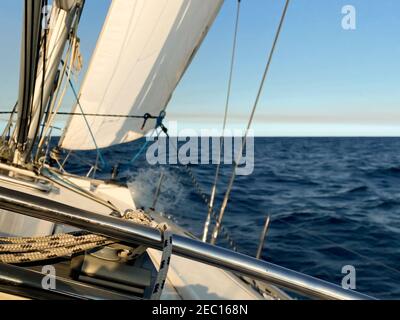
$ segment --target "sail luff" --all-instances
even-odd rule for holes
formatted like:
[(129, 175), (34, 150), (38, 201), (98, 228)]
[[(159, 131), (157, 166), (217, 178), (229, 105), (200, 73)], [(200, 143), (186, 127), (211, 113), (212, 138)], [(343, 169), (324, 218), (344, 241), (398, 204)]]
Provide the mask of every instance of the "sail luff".
[[(224, 0), (113, 0), (81, 89), (79, 99), (85, 114), (102, 114), (143, 115), (147, 113), (156, 116), (167, 106), (172, 94), (213, 22)], [(114, 118), (86, 116), (98, 146), (103, 147), (131, 141), (141, 137), (154, 127), (155, 120), (148, 120), (143, 128), (143, 119)], [(69, 120), (60, 143), (63, 148), (68, 149), (83, 150), (94, 149), (95, 145), (82, 115), (72, 115)], [(79, 113), (77, 105), (72, 112)]]

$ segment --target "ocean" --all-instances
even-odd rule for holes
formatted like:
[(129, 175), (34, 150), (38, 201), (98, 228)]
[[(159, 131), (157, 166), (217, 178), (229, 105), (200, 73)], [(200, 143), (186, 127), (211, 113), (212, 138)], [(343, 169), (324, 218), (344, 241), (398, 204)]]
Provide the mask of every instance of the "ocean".
[[(400, 138), (255, 138), (254, 172), (249, 176), (237, 176), (224, 218), (223, 224), (236, 243), (239, 252), (254, 256), (257, 250), (260, 235), (267, 214), (272, 218), (262, 256), (264, 260), (341, 285), (344, 275), (342, 268), (349, 265), (354, 267), (356, 272), (356, 290), (381, 299), (400, 299)], [(182, 165), (148, 165), (145, 154), (140, 155), (132, 165), (130, 161), (142, 146), (143, 139), (135, 142), (113, 147), (102, 151), (108, 169), (96, 172), (98, 178), (109, 178), (111, 167), (118, 163), (120, 168), (120, 181), (127, 182), (138, 206), (146, 208), (151, 207), (156, 186), (162, 171), (165, 175), (157, 208), (183, 227), (200, 238), (207, 212), (207, 206), (193, 186), (192, 180)], [(86, 174), (96, 155), (92, 152), (78, 152), (71, 155), (66, 167), (67, 171), (79, 174)], [(211, 164), (190, 165), (201, 189), (209, 195), (213, 182), (216, 166)], [(215, 209), (218, 212), (232, 169), (232, 165), (222, 165)], [(222, 234), (217, 244), (228, 247), (228, 242)]]

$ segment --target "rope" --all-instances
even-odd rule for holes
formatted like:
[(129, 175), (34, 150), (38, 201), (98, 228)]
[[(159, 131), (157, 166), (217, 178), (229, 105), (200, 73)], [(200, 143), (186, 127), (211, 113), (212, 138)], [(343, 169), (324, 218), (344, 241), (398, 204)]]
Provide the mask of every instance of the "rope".
[(68, 234), (62, 234), (49, 237), (27, 238), (0, 238), (0, 263), (17, 264), (29, 262), (33, 262), (64, 257), (81, 252), (110, 244), (115, 242), (104, 237), (86, 233), (72, 233)]
[(130, 165), (131, 164), (135, 163), (137, 159), (141, 156), (146, 149), (149, 144), (149, 140), (146, 139), (145, 143), (143, 144), (141, 148), (130, 161)]
[(153, 287), (152, 294), (150, 300), (160, 300), (161, 295), (164, 288), (167, 277), (168, 272), (172, 254), (172, 246), (173, 242), (172, 237), (172, 233), (168, 227), (168, 225), (164, 223), (159, 225), (158, 227), (162, 233), (163, 249), (162, 255), (160, 263), (159, 271), (157, 275), (156, 280)]
[[(15, 110), (13, 111), (0, 111), (0, 115), (5, 115), (14, 114), (15, 112)], [(16, 106), (18, 104), (14, 105)], [(15, 109), (15, 106), (14, 108)]]
[[(83, 231), (39, 237), (4, 237), (0, 238), (0, 263), (15, 264), (42, 261), (70, 256), (100, 247), (106, 246), (118, 242), (103, 236), (93, 234)], [(172, 233), (166, 223), (158, 224), (150, 217), (140, 210), (127, 210), (122, 218), (137, 224), (145, 225), (160, 229), (163, 246), (160, 265), (152, 291), (151, 300), (159, 300), (165, 286), (172, 254)], [(140, 246), (124, 257), (131, 260), (145, 251), (144, 247)]]
[[(145, 115), (132, 115), (112, 114), (105, 114), (85, 113), (85, 114), (74, 112), (44, 112), (44, 114), (60, 115), (77, 116), (83, 116), (100, 117), (121, 118), (145, 119), (147, 119), (157, 120), (160, 116), (154, 116), (150, 114), (146, 113)], [(0, 115), (8, 115), (13, 114), (16, 112), (14, 111), (0, 111)]]
[[(156, 117), (156, 121), (155, 130), (156, 130), (160, 128), (163, 130), (157, 133), (157, 138), (155, 139), (158, 139), (162, 131), (166, 131), (166, 129), (164, 125), (163, 126), (163, 121), (165, 118), (166, 114), (165, 110), (161, 111), (158, 117)], [(150, 142), (151, 141), (147, 138), (144, 144), (143, 144), (141, 148), (136, 154), (130, 161), (129, 163), (131, 164), (135, 163), (137, 159), (141, 156), (146, 149)], [(147, 120), (154, 117), (149, 114), (146, 114), (142, 117), (144, 118), (144, 122), (142, 128), (143, 129), (145, 125)]]
[(221, 224), (228, 202), (235, 178), (236, 178), (236, 170), (241, 159), (243, 150), (246, 144), (247, 137), (249, 133), (260, 98), (264, 87), (271, 63), (275, 50), (281, 31), (286, 15), (290, 0), (286, 0), (285, 5), (274, 40), (272, 47), (270, 51), (265, 69), (263, 75), (259, 88), (251, 113), (245, 133), (243, 137), (241, 146), (238, 155), (238, 159), (234, 163), (234, 165), (232, 173), (225, 196), (222, 203), (218, 219), (216, 225), (212, 234), (211, 244), (215, 244), (217, 239)]
[[(0, 237), (0, 263), (17, 264), (29, 262), (45, 261), (51, 259), (60, 258), (93, 249), (98, 247), (105, 246), (117, 242), (106, 237), (93, 234), (83, 231), (39, 237)], [(137, 224), (145, 225), (156, 228), (158, 226), (150, 217), (140, 210), (128, 211), (123, 218)]]
[[(237, 40), (239, 24), (240, 16), (240, 5), (242, 1), (238, 0), (237, 5), (237, 10), (235, 24), (232, 53), (229, 75), (228, 86), (225, 108), (223, 124), (222, 134), (220, 138), (220, 151), (223, 147), (223, 135), (226, 128), (227, 118), (229, 107), (230, 102), (233, 73), (234, 69), (236, 52), (237, 44)], [(207, 243), (208, 231), (211, 220), (211, 213), (213, 209), (214, 205), (215, 196), (217, 191), (217, 186), (219, 178), (220, 167), (221, 161), (219, 161), (216, 170), (215, 174), (214, 183), (211, 192), (206, 221), (204, 227), (202, 241)]]
[[(92, 139), (95, 146), (98, 157), (102, 163), (103, 166), (107, 165), (106, 164), (106, 163), (101, 152), (94, 135), (93, 131), (92, 131), (89, 123), (81, 105), (80, 100), (72, 82), (70, 78), (69, 77), (68, 81), (72, 90), (78, 106), (80, 108), (81, 114), (84, 118), (84, 120), (88, 129)], [(69, 73), (66, 69), (65, 73), (66, 71), (69, 75)], [(97, 168), (97, 164), (96, 162), (96, 166)]]
[[(93, 234), (83, 231), (39, 237), (6, 237), (0, 238), (0, 263), (13, 264), (18, 264), (31, 262), (42, 261), (69, 256), (97, 248), (106, 246), (118, 242), (106, 237)], [(165, 286), (172, 254), (172, 233), (166, 223), (158, 224), (142, 211), (127, 210), (122, 218), (133, 222), (133, 223), (145, 225), (160, 229), (163, 246), (159, 270), (157, 274), (155, 282), (152, 289), (151, 300), (159, 300)], [(144, 252), (145, 249), (141, 246), (128, 254), (125, 258), (132, 259)]]

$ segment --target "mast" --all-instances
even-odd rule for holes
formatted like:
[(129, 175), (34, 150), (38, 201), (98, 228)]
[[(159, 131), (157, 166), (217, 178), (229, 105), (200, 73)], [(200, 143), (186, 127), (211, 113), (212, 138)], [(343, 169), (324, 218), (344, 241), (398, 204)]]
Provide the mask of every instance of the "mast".
[[(51, 15), (50, 28), (43, 29), (41, 18), (43, 18), (42, 10), (44, 2), (43, 0), (25, 0), (25, 8), (24, 31), (21, 49), (21, 60), (20, 91), (18, 109), (18, 120), (17, 125), (12, 142), (16, 148), (13, 161), (17, 163), (26, 163), (31, 161), (31, 152), (38, 136), (39, 130), (47, 105), (56, 86), (55, 83), (66, 44), (68, 40), (73, 23), (83, 4), (83, 0), (54, 0)], [(27, 19), (32, 15), (31, 11), (35, 13), (33, 19)], [(28, 41), (33, 37), (34, 41)]]
[(24, 6), (23, 23), (21, 45), (20, 72), (19, 90), (17, 110), (18, 114), (17, 125), (14, 132), (14, 139), (11, 140), (15, 151), (14, 161), (16, 161), (26, 146), (30, 119), (33, 93), (35, 89), (39, 52), (41, 32), (41, 18), (42, 14), (43, 0), (24, 0)]
[[(55, 84), (61, 60), (75, 20), (80, 11), (82, 1), (78, 0), (74, 0), (62, 1), (58, 0), (53, 4), (51, 32), (48, 41), (48, 46), (44, 51), (46, 54), (46, 60), (41, 62), (41, 67), (38, 71), (37, 81), (41, 83), (41, 90), (36, 90), (33, 103), (33, 115), (28, 134), (28, 140), (29, 144), (25, 154), (25, 162), (30, 155), (33, 146), (38, 136), (39, 130), (45, 111), (45, 107), (48, 103), (55, 89)], [(45, 79), (44, 84), (42, 79)]]
[[(9, 139), (6, 159), (16, 164), (29, 167), (32, 161), (32, 150), (36, 142), (47, 106), (59, 84), (55, 84), (59, 68), (65, 47), (70, 35), (71, 28), (76, 26), (79, 21), (79, 15), (83, 6), (84, 0), (54, 0), (48, 29), (42, 26), (42, 9), (45, 2), (41, 0), (24, 0), (24, 13), (23, 30), (21, 46), (21, 62), (19, 95), (16, 110), (18, 114), (17, 124)], [(15, 225), (24, 226), (31, 236), (47, 235), (52, 232), (54, 226), (51, 222), (25, 217), (15, 213), (10, 213), (1, 217), (3, 225)]]

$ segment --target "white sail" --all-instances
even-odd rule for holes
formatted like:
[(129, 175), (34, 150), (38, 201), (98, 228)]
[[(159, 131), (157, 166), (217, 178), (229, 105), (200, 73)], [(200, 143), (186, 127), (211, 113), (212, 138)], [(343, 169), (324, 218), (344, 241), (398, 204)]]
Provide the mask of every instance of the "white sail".
[[(109, 114), (142, 116), (147, 113), (156, 116), (167, 106), (172, 94), (221, 7), (223, 0), (113, 0), (80, 92), (80, 103), (85, 114), (105, 115)], [(144, 119), (123, 118), (87, 115), (86, 119), (99, 148), (132, 141), (141, 137), (155, 126), (155, 120), (148, 120), (143, 128)], [(60, 143), (63, 148), (68, 149), (83, 150), (94, 149), (95, 145), (83, 115), (73, 115), (69, 120)], [(78, 104), (72, 113), (82, 113)]]

